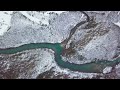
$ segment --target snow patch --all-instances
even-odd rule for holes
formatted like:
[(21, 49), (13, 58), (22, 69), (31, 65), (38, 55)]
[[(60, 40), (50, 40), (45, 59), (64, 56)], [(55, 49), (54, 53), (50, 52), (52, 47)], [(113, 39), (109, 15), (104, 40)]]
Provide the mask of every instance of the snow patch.
[[(21, 13), (32, 21), (36, 23), (41, 24), (41, 23), (44, 24), (49, 25), (49, 18), (50, 20), (49, 15), (50, 17), (49, 13), (53, 12), (58, 14), (59, 15), (64, 12), (66, 11), (47, 11), (43, 13), (44, 12), (39, 12), (39, 13), (35, 11), (20, 11)], [(30, 14), (31, 14), (31, 15), (30, 16)]]
[(112, 68), (113, 67), (106, 67), (103, 71), (104, 74), (111, 72)]
[(113, 23), (116, 25), (120, 27), (120, 22), (116, 22), (118, 23)]
[(12, 11), (0, 11), (0, 35), (3, 35), (10, 27), (11, 17)]

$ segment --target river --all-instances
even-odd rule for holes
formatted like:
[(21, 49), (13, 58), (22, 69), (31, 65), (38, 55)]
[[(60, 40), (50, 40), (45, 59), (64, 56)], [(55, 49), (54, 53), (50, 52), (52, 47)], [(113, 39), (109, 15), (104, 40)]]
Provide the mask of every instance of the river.
[(18, 47), (8, 48), (4, 49), (0, 49), (0, 54), (14, 54), (18, 52), (21, 52), (27, 50), (42, 48), (46, 48), (51, 49), (56, 53), (54, 53), (55, 57), (55, 60), (58, 66), (62, 67), (60, 68), (65, 68), (69, 69), (73, 71), (76, 71), (88, 73), (102, 73), (104, 68), (108, 66), (112, 66), (110, 67), (114, 66), (120, 62), (120, 58), (115, 59), (117, 60), (112, 61), (108, 61), (106, 60), (93, 62), (89, 63), (81, 64), (77, 64), (71, 63), (67, 61), (67, 62), (62, 60), (62, 56), (61, 56), (63, 48), (61, 45), (61, 43), (32, 43), (28, 44), (25, 44)]

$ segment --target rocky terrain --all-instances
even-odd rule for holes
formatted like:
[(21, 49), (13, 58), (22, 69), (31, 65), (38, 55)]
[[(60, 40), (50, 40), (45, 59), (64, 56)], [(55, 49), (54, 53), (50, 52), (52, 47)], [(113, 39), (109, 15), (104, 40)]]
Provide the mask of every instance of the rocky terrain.
[[(40, 12), (32, 11), (26, 12), (20, 11), (12, 12), (2, 12), (1, 10), (0, 15), (5, 17), (9, 19), (7, 20), (1, 17), (0, 36), (0, 48), (16, 47), (24, 44), (35, 43), (43, 43), (41, 42), (48, 43), (60, 43), (66, 39), (69, 35), (70, 34), (70, 30), (78, 23), (84, 20), (85, 20), (85, 16), (80, 12), (78, 11), (76, 12), (64, 11), (60, 13), (59, 11), (54, 12), (46, 11), (38, 11)], [(64, 61), (68, 61), (72, 63), (81, 64), (86, 63), (97, 60), (107, 60), (111, 61), (118, 57), (119, 57), (120, 37), (120, 28), (119, 23), (120, 19), (119, 11), (84, 11), (90, 16), (91, 20), (91, 21), (79, 27), (68, 43), (68, 49), (70, 45), (71, 46), (72, 46), (69, 53), (65, 53), (62, 57)], [(120, 78), (120, 66), (119, 64), (114, 67), (106, 67), (101, 74), (95, 73), (86, 73), (71, 71), (68, 69), (60, 68), (56, 63), (54, 59), (54, 51), (53, 51), (49, 49), (37, 49), (35, 50), (29, 50), (11, 55), (11, 54), (8, 55), (0, 54), (0, 78), (3, 79), (33, 79), (31, 78), (43, 79), (47, 78), (48, 79), (85, 79), (85, 78), (89, 79), (93, 78), (98, 79), (116, 79)]]

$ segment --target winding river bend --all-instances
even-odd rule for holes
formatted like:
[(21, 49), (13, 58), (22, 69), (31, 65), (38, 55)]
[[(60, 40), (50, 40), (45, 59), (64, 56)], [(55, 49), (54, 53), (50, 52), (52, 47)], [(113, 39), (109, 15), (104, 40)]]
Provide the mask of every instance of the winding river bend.
[(18, 47), (2, 49), (0, 49), (0, 54), (14, 54), (18, 52), (21, 52), (27, 50), (42, 48), (46, 48), (51, 49), (56, 53), (54, 53), (55, 57), (55, 60), (58, 66), (60, 66), (62, 68), (67, 68), (73, 71), (76, 71), (90, 73), (102, 73), (104, 68), (107, 66), (113, 66), (119, 63), (120, 62), (120, 58), (117, 59), (113, 61), (106, 61), (108, 60), (104, 61), (106, 60), (102, 61), (98, 61), (84, 64), (76, 64), (68, 62), (63, 61), (61, 56), (63, 48), (61, 45), (61, 43), (31, 43), (29, 44), (25, 44)]

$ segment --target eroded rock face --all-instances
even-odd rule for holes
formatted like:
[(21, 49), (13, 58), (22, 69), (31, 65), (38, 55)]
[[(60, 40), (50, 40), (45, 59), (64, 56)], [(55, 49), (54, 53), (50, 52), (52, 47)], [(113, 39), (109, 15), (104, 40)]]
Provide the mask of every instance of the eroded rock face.
[[(119, 51), (118, 49), (120, 42), (120, 28), (118, 26), (111, 22), (98, 22), (94, 19), (92, 22), (85, 25), (78, 29), (75, 34), (71, 39), (71, 42), (73, 42), (73, 45), (76, 51), (72, 54), (73, 55), (69, 54), (65, 57), (69, 57), (67, 58), (63, 57), (64, 59), (65, 61), (65, 59), (73, 63), (81, 64), (83, 63), (90, 62), (94, 60), (113, 60), (113, 58), (115, 58), (119, 55)], [(94, 28), (93, 26), (94, 24)]]
[(11, 55), (0, 55), (0, 78), (3, 79), (28, 79), (35, 78), (41, 73), (51, 69), (53, 67), (54, 59), (54, 55), (53, 51), (49, 50), (49, 53), (48, 50), (46, 49), (47, 51), (46, 51), (43, 49), (39, 49), (37, 50), (32, 50), (26, 51), (19, 53)]
[(109, 60), (113, 58), (116, 54), (117, 53), (116, 50), (118, 46), (119, 40), (119, 32), (120, 34), (119, 30), (120, 30), (119, 28), (114, 26), (111, 24), (109, 29), (108, 27), (104, 26), (101, 27), (107, 27), (105, 29), (107, 31), (102, 30), (102, 28), (100, 28), (101, 31), (100, 32), (105, 34), (101, 35), (97, 35), (97, 36), (95, 35), (91, 40), (85, 47), (83, 47), (84, 49), (79, 53), (83, 53), (83, 56), (87, 58), (88, 59), (96, 59), (94, 58), (100, 59)]
[(120, 11), (85, 11), (90, 15), (88, 16), (93, 16), (95, 18), (96, 22), (114, 22), (112, 23), (116, 22), (119, 22), (120, 20)]

